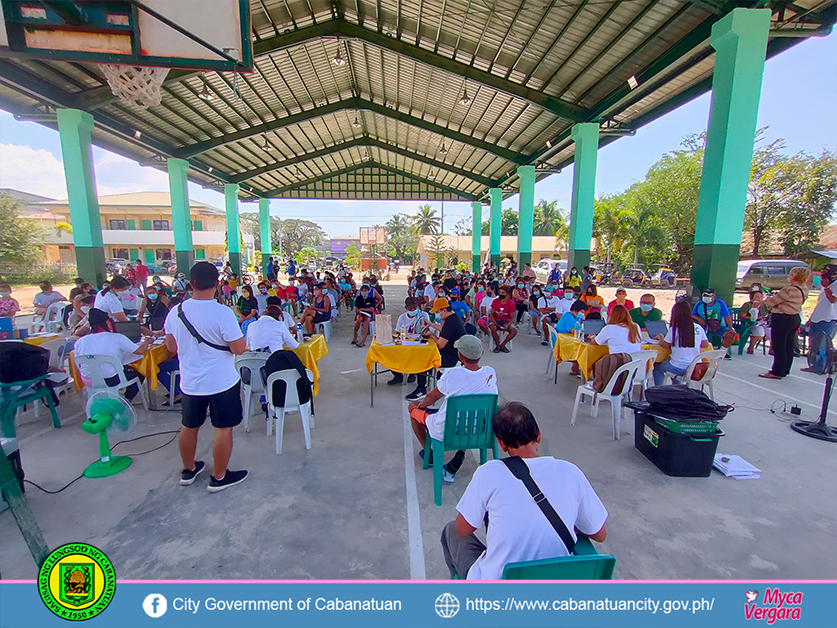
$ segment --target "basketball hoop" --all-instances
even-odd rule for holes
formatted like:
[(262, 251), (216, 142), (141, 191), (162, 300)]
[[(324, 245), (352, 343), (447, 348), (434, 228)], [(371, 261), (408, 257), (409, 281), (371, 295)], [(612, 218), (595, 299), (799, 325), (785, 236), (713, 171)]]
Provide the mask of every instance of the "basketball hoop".
[(142, 67), (126, 65), (98, 64), (113, 92), (122, 102), (139, 109), (145, 109), (149, 107), (159, 105), (161, 101), (161, 88), (170, 68), (156, 67)]

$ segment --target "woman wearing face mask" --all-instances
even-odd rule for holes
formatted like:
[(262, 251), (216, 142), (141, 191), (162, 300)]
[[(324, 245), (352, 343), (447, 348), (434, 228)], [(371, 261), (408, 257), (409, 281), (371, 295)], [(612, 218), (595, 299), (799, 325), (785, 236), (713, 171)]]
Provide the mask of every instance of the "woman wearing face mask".
[(92, 284), (84, 282), (78, 286), (76, 295), (72, 300), (72, 311), (69, 316), (68, 321), (70, 327), (72, 327), (79, 323), (85, 314), (81, 309), (81, 299), (84, 297), (93, 295), (94, 291)]
[(79, 311), (82, 317), (72, 328), (67, 339), (67, 348), (66, 353), (73, 349), (74, 344), (79, 338), (84, 336), (90, 332), (90, 327), (88, 315), (94, 304), (96, 298), (92, 295), (80, 296), (79, 307)]
[(517, 313), (516, 318), (516, 325), (518, 325), (522, 322), (523, 315), (528, 309), (528, 292), (525, 286), (525, 282), (522, 278), (518, 278), (514, 288), (512, 291), (512, 299), (514, 302)]
[(572, 267), (565, 280), (565, 285), (571, 288), (574, 288), (581, 285), (582, 279), (578, 273), (577, 267)]
[[(358, 347), (363, 347), (369, 330), (369, 323), (374, 320), (376, 311), (376, 302), (375, 298), (371, 293), (371, 289), (369, 285), (362, 285), (354, 304), (355, 316), (354, 330), (352, 344)], [(362, 338), (358, 344), (357, 337), (358, 331), (362, 326)]]
[(540, 313), (538, 303), (542, 294), (542, 290), (539, 284), (534, 284), (531, 291), (531, 294), (528, 300), (528, 309), (532, 325), (532, 329), (529, 333), (533, 333), (540, 337), (539, 323)]
[(259, 314), (263, 313), (266, 309), (268, 296), (275, 296), (275, 291), (273, 289), (274, 295), (269, 294), (271, 292), (268, 288), (269, 284), (266, 282), (262, 282), (257, 285), (257, 293), (254, 295), (258, 304), (257, 310)]
[(103, 289), (95, 296), (94, 308), (107, 313), (112, 320), (117, 321), (124, 322), (128, 320), (121, 300), (119, 295), (126, 294), (131, 284), (127, 279), (119, 275), (115, 275), (107, 286), (103, 285)]
[(590, 284), (585, 292), (580, 299), (587, 304), (589, 309), (586, 318), (589, 319), (602, 319), (601, 309), (604, 309), (605, 305), (603, 298), (598, 296), (596, 286)]
[(164, 322), (169, 310), (168, 305), (168, 301), (164, 292), (157, 290), (156, 286), (152, 285), (147, 288), (147, 293), (140, 307), (137, 318), (150, 330), (155, 332), (163, 329)]
[(303, 311), (301, 322), (307, 333), (310, 335), (314, 333), (316, 324), (330, 320), (331, 316), (331, 305), (329, 297), (323, 291), (323, 285), (319, 283), (313, 285), (313, 293), (312, 304)]
[(258, 318), (258, 302), (255, 298), (251, 286), (246, 285), (241, 288), (241, 295), (238, 300), (235, 310), (242, 332), (246, 335), (247, 327)]
[(13, 298), (11, 296), (12, 289), (8, 284), (0, 285), (0, 317), (8, 317), (13, 319), (15, 315), (20, 309), (19, 303)]

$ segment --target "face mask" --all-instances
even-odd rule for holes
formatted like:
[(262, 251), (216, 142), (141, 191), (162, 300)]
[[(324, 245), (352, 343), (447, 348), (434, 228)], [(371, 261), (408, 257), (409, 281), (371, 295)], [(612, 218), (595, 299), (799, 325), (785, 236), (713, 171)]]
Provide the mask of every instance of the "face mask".
[(0, 298), (6, 298), (10, 296), (10, 293), (8, 292), (0, 292)]
[(476, 289), (477, 292), (481, 292), (485, 289), (483, 287), (479, 287), (479, 285)]
[(533, 296), (539, 296), (540, 294), (540, 292), (538, 291), (533, 291)]
[(424, 291), (421, 289), (417, 291), (417, 296), (422, 296), (424, 295)]
[(86, 315), (88, 314), (91, 308), (90, 306), (81, 306), (80, 308), (82, 312)]
[(574, 294), (565, 294), (564, 298), (567, 300), (573, 300), (574, 298)]
[(408, 311), (409, 316), (414, 318), (418, 316), (419, 312), (419, 311), (417, 308), (416, 310), (410, 311)]
[(361, 296), (364, 298), (368, 297), (368, 291), (361, 291)]
[(552, 295), (552, 291), (548, 289), (544, 291), (544, 295), (547, 297), (551, 297)]
[(713, 301), (713, 297), (709, 296), (706, 296), (702, 297), (703, 302), (707, 304), (711, 304)]
[(641, 303), (640, 305), (640, 309), (644, 312), (650, 312), (653, 308), (653, 304)]
[(518, 284), (518, 289), (522, 289), (524, 288), (524, 284)]
[(146, 297), (149, 299), (153, 300), (157, 299), (157, 294), (150, 294)]
[(576, 275), (577, 273), (577, 271), (576, 270), (572, 270), (571, 273), (572, 275)]
[(260, 294), (262, 295), (266, 295), (267, 294), (267, 290), (263, 288), (260, 290)]

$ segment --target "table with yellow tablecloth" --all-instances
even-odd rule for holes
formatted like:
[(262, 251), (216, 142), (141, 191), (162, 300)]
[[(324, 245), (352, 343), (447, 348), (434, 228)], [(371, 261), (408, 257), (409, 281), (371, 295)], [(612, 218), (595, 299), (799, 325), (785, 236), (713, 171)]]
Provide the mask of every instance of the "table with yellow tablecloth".
[[(405, 344), (381, 345), (374, 339), (368, 349), (365, 362), (370, 376), (371, 405), (374, 405), (374, 386), (376, 382), (377, 375), (388, 370), (397, 373), (416, 374), (441, 367), (441, 357), (438, 347), (432, 340), (424, 344)], [(383, 371), (378, 370), (378, 366), (383, 367)]]
[[(564, 361), (576, 361), (585, 379), (590, 379), (593, 364), (602, 357), (609, 354), (609, 348), (605, 345), (596, 345), (583, 342), (577, 339), (571, 334), (558, 334), (553, 353), (557, 363)], [(658, 353), (655, 363), (659, 363), (671, 357), (670, 349), (664, 348), (657, 344), (647, 343), (642, 344), (642, 350), (654, 350)]]
[(36, 346), (39, 346), (45, 343), (53, 340), (62, 339), (62, 336), (58, 334), (47, 334), (43, 335), (33, 336), (28, 336), (22, 341), (28, 344)]
[[(128, 364), (134, 369), (148, 380), (148, 384), (151, 390), (156, 390), (158, 387), (157, 373), (159, 372), (159, 365), (175, 356), (164, 344), (151, 346), (137, 361)], [(70, 367), (70, 371), (75, 383), (76, 390), (81, 390), (83, 386), (80, 374), (74, 360), (74, 352), (71, 352), (69, 361)]]
[(298, 356), (305, 367), (311, 371), (314, 377), (313, 386), (313, 392), (314, 396), (318, 395), (319, 388), (318, 381), (320, 376), (320, 372), (317, 363), (321, 359), (328, 354), (328, 349), (323, 334), (315, 334), (307, 341), (299, 345), (293, 352)]

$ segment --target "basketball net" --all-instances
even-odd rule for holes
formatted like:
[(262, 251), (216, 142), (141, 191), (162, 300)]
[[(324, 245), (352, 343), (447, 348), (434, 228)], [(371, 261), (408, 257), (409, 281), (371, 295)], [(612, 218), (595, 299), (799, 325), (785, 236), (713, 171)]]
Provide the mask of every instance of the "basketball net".
[(170, 69), (159, 67), (142, 67), (126, 65), (98, 64), (113, 92), (122, 102), (139, 109), (145, 109), (149, 107), (159, 105), (161, 101), (161, 87)]

